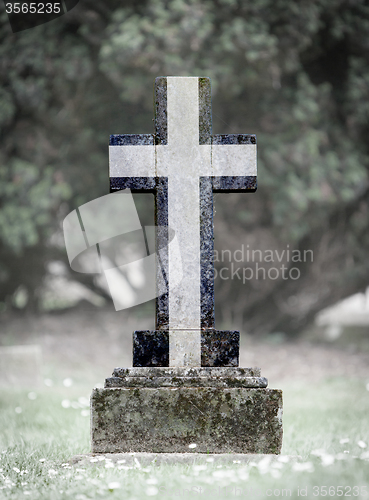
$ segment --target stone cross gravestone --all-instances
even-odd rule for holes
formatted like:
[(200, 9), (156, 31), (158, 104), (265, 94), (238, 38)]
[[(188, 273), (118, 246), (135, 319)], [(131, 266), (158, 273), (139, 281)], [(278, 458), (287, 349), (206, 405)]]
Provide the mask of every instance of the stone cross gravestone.
[[(158, 288), (167, 290), (156, 299), (156, 331), (135, 331), (133, 341), (133, 368), (116, 368), (103, 389), (95, 389), (92, 395), (92, 448), (94, 452), (140, 451), (145, 452), (187, 452), (189, 444), (196, 443), (198, 452), (212, 452), (279, 453), (282, 440), (282, 391), (266, 389), (267, 381), (256, 368), (239, 368), (239, 331), (216, 331), (214, 319), (213, 192), (256, 191), (256, 137), (252, 135), (211, 135), (211, 91), (209, 78), (187, 77), (168, 77), (155, 80), (155, 135), (112, 135), (110, 141), (110, 171), (111, 191), (130, 188), (132, 192), (154, 192), (156, 205), (157, 245), (161, 250), (157, 268)], [(175, 246), (168, 246), (169, 230), (173, 231), (179, 243), (180, 259)]]

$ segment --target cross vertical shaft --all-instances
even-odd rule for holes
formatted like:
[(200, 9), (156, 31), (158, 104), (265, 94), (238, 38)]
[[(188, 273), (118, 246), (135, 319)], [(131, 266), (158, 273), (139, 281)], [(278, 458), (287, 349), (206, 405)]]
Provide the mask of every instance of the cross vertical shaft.
[[(169, 366), (201, 366), (201, 318), (200, 295), (201, 280), (200, 271), (200, 195), (199, 172), (209, 175), (211, 167), (210, 146), (199, 147), (199, 123), (198, 78), (167, 78), (168, 144), (157, 148), (157, 165), (159, 170), (165, 169), (168, 176), (168, 227), (175, 231), (181, 252), (181, 262), (169, 251), (168, 268), (169, 282)], [(178, 282), (178, 276), (181, 272), (183, 277), (179, 287), (172, 284)]]

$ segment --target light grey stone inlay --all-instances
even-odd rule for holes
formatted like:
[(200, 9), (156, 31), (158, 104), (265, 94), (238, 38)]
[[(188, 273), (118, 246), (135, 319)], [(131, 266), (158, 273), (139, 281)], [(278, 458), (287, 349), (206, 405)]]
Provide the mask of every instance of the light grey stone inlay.
[(146, 145), (126, 145), (122, 146), (109, 146), (109, 155), (110, 177), (155, 177), (156, 173), (155, 164), (155, 151), (154, 146)]
[(212, 156), (213, 176), (257, 176), (256, 159), (256, 145), (252, 144), (238, 144), (236, 145), (212, 145)]
[(169, 251), (169, 366), (201, 366), (200, 267), (200, 202), (199, 175), (211, 175), (211, 147), (199, 145), (199, 121), (198, 78), (167, 78), (168, 134), (168, 145), (157, 147), (158, 175), (170, 171), (168, 178), (168, 226), (175, 230), (181, 250), (183, 271), (183, 280), (177, 288), (171, 284), (179, 271), (176, 258)]

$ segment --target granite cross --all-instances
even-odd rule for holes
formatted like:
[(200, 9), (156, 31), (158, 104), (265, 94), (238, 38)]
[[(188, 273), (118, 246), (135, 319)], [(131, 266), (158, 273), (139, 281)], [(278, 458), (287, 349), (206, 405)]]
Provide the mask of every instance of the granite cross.
[[(157, 271), (157, 280), (166, 283), (168, 291), (157, 298), (156, 307), (156, 331), (134, 332), (133, 366), (238, 366), (239, 332), (216, 331), (214, 321), (213, 192), (256, 191), (256, 135), (212, 135), (210, 78), (193, 77), (160, 77), (155, 79), (155, 134), (135, 135), (111, 135), (110, 140), (110, 191), (128, 188), (133, 192), (154, 192), (156, 205), (157, 245), (166, 250), (165, 256), (161, 250), (161, 264)], [(165, 244), (168, 240), (168, 228), (174, 230), (180, 247), (182, 269), (179, 269), (177, 255)], [(174, 285), (181, 271), (183, 275), (180, 285)]]

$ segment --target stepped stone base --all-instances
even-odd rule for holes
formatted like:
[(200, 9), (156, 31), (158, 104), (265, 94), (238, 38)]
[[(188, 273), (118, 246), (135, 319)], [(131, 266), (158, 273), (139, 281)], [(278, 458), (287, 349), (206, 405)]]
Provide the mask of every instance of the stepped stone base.
[(112, 377), (106, 380), (106, 386), (102, 389), (94, 389), (91, 398), (91, 419), (92, 453), (142, 452), (155, 453), (188, 453), (190, 444), (196, 444), (196, 451), (200, 453), (253, 453), (276, 454), (280, 453), (282, 442), (282, 390), (266, 389), (267, 382), (258, 369), (233, 368), (147, 368), (115, 369)]

